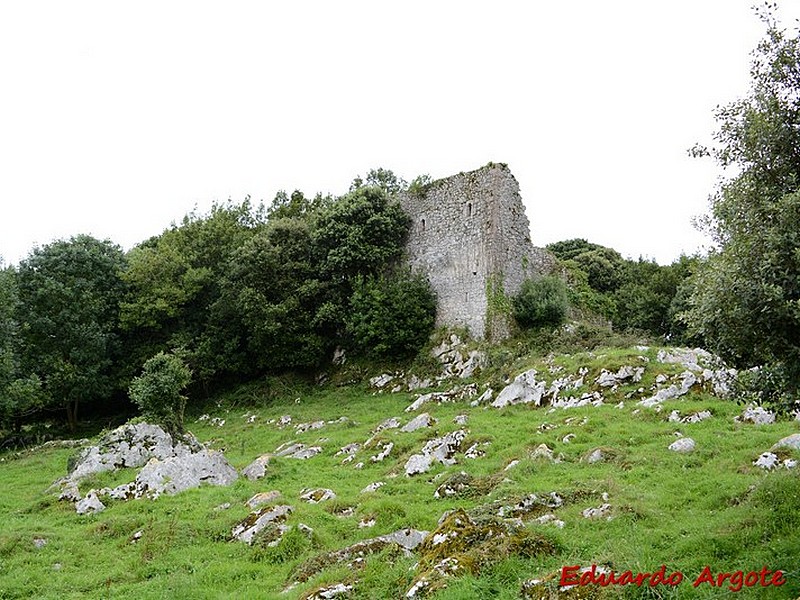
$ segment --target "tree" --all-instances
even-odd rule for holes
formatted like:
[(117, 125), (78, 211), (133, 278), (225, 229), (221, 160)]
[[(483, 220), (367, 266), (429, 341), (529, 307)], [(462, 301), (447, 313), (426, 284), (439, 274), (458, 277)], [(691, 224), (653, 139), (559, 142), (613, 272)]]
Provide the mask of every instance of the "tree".
[(0, 259), (0, 426), (13, 426), (14, 430), (19, 431), (22, 419), (34, 413), (42, 407), (43, 399), (40, 378), (34, 374), (23, 374), (21, 364), (21, 340), (18, 320), (19, 304), (17, 288), (16, 273), (13, 268), (3, 266)]
[(563, 280), (555, 276), (546, 276), (533, 279), (526, 279), (522, 284), (520, 291), (512, 300), (514, 318), (519, 326), (523, 328), (555, 327), (564, 322), (568, 308), (567, 291)]
[(129, 396), (141, 409), (145, 417), (164, 427), (165, 431), (174, 436), (184, 433), (184, 414), (187, 398), (180, 393), (191, 382), (191, 371), (178, 355), (160, 352), (145, 362), (141, 375), (133, 379), (129, 388)]
[(240, 203), (214, 204), (207, 215), (189, 214), (177, 225), (135, 247), (128, 254), (129, 267), (123, 275), (129, 287), (129, 292), (121, 305), (121, 321), (130, 355), (127, 367), (130, 378), (145, 359), (160, 351), (184, 347), (186, 357), (200, 381), (206, 385), (216, 374), (218, 360), (215, 340), (218, 330), (211, 331), (211, 306), (220, 298), (220, 284), (226, 274), (231, 257), (264, 223), (264, 213), (247, 199)]
[(703, 224), (718, 246), (694, 278), (694, 291), (685, 318), (692, 334), (702, 336), (711, 348), (741, 368), (759, 366), (771, 376), (762, 378), (770, 384), (761, 390), (762, 399), (786, 408), (795, 401), (800, 387), (800, 232), (797, 225), (800, 221), (800, 40), (779, 27), (773, 5), (768, 4), (758, 13), (767, 28), (766, 35), (753, 53), (750, 88), (746, 96), (717, 110), (716, 118), (719, 125), (712, 148), (697, 146), (691, 151), (696, 155), (710, 155), (724, 168), (733, 167), (734, 174), (719, 185), (711, 199), (710, 214)]
[(64, 407), (70, 428), (75, 429), (79, 404), (110, 398), (119, 385), (117, 363), (120, 353), (118, 324), (119, 304), (125, 290), (121, 275), (125, 267), (125, 260), (121, 248), (108, 240), (101, 241), (86, 235), (80, 235), (67, 240), (60, 240), (35, 250), (20, 264), (17, 276), (19, 295), (19, 321), (22, 340), (22, 371), (39, 377), (46, 405)]
[(405, 357), (415, 354), (427, 340), (433, 330), (436, 313), (436, 297), (427, 279), (403, 270), (388, 276), (358, 277), (350, 301), (350, 310), (346, 318), (346, 326), (356, 351), (362, 354), (377, 357)]

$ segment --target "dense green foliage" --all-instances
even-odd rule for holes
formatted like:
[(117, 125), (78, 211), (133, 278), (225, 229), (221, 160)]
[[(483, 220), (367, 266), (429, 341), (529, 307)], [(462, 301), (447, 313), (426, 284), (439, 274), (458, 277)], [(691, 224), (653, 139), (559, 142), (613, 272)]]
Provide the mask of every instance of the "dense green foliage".
[(580, 239), (571, 239), (546, 246), (560, 261), (566, 272), (569, 283), (567, 292), (570, 305), (585, 316), (600, 315), (609, 321), (615, 329), (622, 331), (638, 331), (674, 342), (683, 343), (689, 341), (684, 323), (677, 317), (687, 307), (687, 297), (691, 290), (690, 278), (700, 259), (682, 256), (670, 265), (659, 265), (653, 261), (640, 258), (636, 260), (624, 259), (617, 251)]
[[(356, 353), (408, 356), (425, 341), (436, 309), (425, 283), (397, 272), (410, 220), (391, 195), (407, 187), (406, 182), (382, 168), (355, 180), (350, 192), (339, 198), (279, 192), (267, 210), (249, 201), (215, 203), (208, 214), (190, 213), (181, 221), (123, 254), (119, 247), (83, 235), (36, 249), (17, 269), (0, 267), (0, 424), (18, 428), (23, 418), (41, 409), (67, 407), (70, 424), (76, 426), (78, 404), (100, 401), (109, 408), (124, 406), (130, 382), (149, 358), (179, 349), (196, 380), (188, 396), (206, 395), (220, 385), (286, 369), (313, 369), (327, 362), (338, 345)], [(393, 292), (380, 300), (366, 289), (379, 281)]]
[(365, 355), (389, 358), (401, 358), (413, 355), (426, 343), (433, 329), (436, 312), (436, 298), (427, 279), (402, 270), (386, 276), (359, 277), (354, 283), (354, 290), (350, 300), (350, 311), (346, 319), (347, 330), (352, 338), (354, 349)]
[(567, 314), (568, 302), (566, 286), (561, 278), (554, 276), (547, 276), (534, 279), (528, 279), (524, 281), (519, 292), (513, 299), (513, 314), (516, 321), (522, 328), (555, 327), (564, 322)]
[(719, 109), (716, 114), (718, 125), (714, 148), (694, 148), (696, 154), (710, 154), (722, 167), (734, 167), (734, 175), (720, 185), (711, 199), (711, 212), (705, 225), (719, 246), (695, 277), (695, 288), (686, 317), (692, 331), (703, 338), (711, 348), (739, 367), (762, 366), (763, 376), (754, 384), (763, 392), (762, 399), (787, 408), (796, 403), (800, 382), (800, 194), (800, 39), (779, 27), (772, 12), (774, 7), (768, 6), (761, 16), (767, 27), (767, 34), (753, 54), (750, 91), (744, 97)]
[(161, 425), (169, 433), (176, 435), (184, 432), (184, 415), (187, 399), (181, 392), (188, 386), (191, 380), (191, 371), (177, 355), (160, 352), (144, 363), (142, 374), (132, 380), (129, 390), (130, 397), (140, 408), (144, 417), (151, 421)]
[(76, 424), (78, 405), (108, 399), (119, 387), (118, 361), (121, 355), (119, 328), (119, 304), (125, 290), (122, 274), (126, 264), (122, 249), (109, 241), (100, 241), (84, 234), (67, 240), (57, 241), (35, 250), (20, 264), (17, 276), (19, 302), (18, 319), (22, 341), (22, 372), (41, 379), (44, 401), (47, 406), (66, 408), (71, 427)]

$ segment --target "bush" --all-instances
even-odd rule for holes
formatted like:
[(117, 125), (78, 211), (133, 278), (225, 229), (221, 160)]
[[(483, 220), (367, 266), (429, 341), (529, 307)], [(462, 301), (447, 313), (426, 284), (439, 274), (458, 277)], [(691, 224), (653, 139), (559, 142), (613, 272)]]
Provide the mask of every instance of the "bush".
[(535, 279), (528, 279), (523, 282), (519, 294), (513, 298), (513, 314), (519, 326), (523, 328), (556, 327), (565, 321), (568, 305), (566, 286), (560, 278), (553, 276), (546, 276)]
[(191, 371), (177, 355), (160, 352), (145, 362), (142, 374), (132, 380), (129, 390), (130, 398), (139, 406), (145, 417), (163, 426), (166, 431), (173, 435), (184, 433), (183, 417), (187, 398), (180, 393), (191, 382)]
[(427, 340), (433, 329), (436, 311), (436, 298), (426, 278), (405, 271), (388, 277), (383, 276), (366, 278), (360, 277), (355, 280), (353, 293), (350, 300), (351, 313), (346, 317), (346, 327), (357, 352), (375, 357), (406, 357), (415, 354)]

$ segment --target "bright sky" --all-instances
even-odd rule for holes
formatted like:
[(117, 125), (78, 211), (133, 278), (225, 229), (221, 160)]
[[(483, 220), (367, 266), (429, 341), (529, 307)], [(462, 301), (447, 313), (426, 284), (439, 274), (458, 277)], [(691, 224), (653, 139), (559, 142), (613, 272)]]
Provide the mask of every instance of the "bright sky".
[[(0, 4), (0, 255), (13, 264), (25, 257), (34, 245), (81, 233), (112, 239), (126, 249), (165, 228), (195, 207), (204, 213), (214, 200), (271, 200), (278, 190), (344, 194), (354, 176), (375, 167), (386, 167), (409, 180), (423, 172), (437, 178), (480, 167), (490, 161), (507, 163), (519, 181), (536, 245), (580, 236), (615, 248), (632, 258), (642, 255), (666, 263), (705, 244), (705, 238), (692, 228), (691, 217), (703, 213), (719, 171), (712, 163), (689, 158), (685, 151), (697, 141), (709, 141), (714, 125), (712, 110), (747, 91), (749, 54), (765, 30), (750, 8), (754, 0), (673, 0), (669, 2), (573, 0), (556, 2), (407, 0), (403, 1), (181, 2), (33, 1)], [(793, 26), (800, 13), (800, 0), (781, 6), (782, 23)]]

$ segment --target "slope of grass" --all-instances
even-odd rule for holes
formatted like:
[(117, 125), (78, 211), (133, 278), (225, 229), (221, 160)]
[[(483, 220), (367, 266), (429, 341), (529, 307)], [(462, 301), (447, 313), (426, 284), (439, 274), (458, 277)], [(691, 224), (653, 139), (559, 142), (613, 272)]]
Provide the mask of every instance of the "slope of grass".
[[(787, 583), (781, 588), (744, 588), (740, 597), (793, 598), (800, 594), (800, 479), (796, 470), (766, 473), (751, 463), (780, 438), (800, 430), (797, 422), (785, 421), (762, 427), (734, 422), (742, 407), (699, 391), (665, 403), (662, 412), (640, 408), (625, 395), (652, 384), (657, 373), (677, 374), (681, 366), (654, 364), (654, 350), (604, 349), (592, 353), (516, 361), (509, 375), (528, 368), (569, 373), (588, 367), (584, 392), (603, 367), (612, 371), (624, 365), (645, 365), (644, 380), (606, 393), (606, 405), (563, 410), (514, 405), (501, 410), (470, 406), (468, 401), (423, 406), (439, 422), (433, 427), (404, 434), (393, 428), (379, 433), (375, 441), (392, 441), (395, 447), (384, 462), (370, 462), (378, 447), (361, 449), (353, 462), (343, 465), (335, 453), (346, 444), (366, 441), (379, 423), (394, 415), (405, 423), (415, 415), (403, 412), (416, 396), (409, 393), (377, 394), (363, 386), (267, 389), (262, 385), (248, 385), (218, 399), (206, 410), (226, 423), (221, 426), (193, 419), (189, 428), (201, 440), (220, 450), (238, 470), (288, 441), (323, 446), (323, 453), (306, 461), (273, 457), (266, 478), (254, 482), (241, 477), (232, 487), (204, 487), (157, 500), (105, 501), (108, 509), (94, 516), (77, 516), (72, 505), (44, 492), (52, 482), (66, 473), (66, 463), (75, 450), (51, 448), (4, 458), (0, 464), (0, 598), (296, 598), (322, 585), (344, 582), (354, 585), (351, 598), (401, 598), (414, 579), (416, 558), (387, 550), (368, 558), (362, 570), (333, 565), (285, 592), (297, 576), (298, 568), (315, 555), (405, 527), (432, 531), (445, 511), (533, 493), (558, 492), (567, 502), (553, 512), (567, 524), (563, 529), (528, 522), (525, 527), (551, 541), (560, 550), (554, 555), (493, 557), (477, 573), (451, 579), (435, 598), (518, 598), (522, 580), (559, 572), (563, 566), (601, 564), (616, 571), (653, 572), (663, 564), (686, 577), (679, 587), (609, 587), (607, 597), (654, 598), (724, 598), (735, 594), (726, 588), (690, 585), (707, 564), (714, 571), (786, 570)], [(310, 537), (293, 530), (275, 547), (230, 541), (231, 529), (251, 512), (244, 503), (257, 492), (280, 490), (282, 502), (295, 507), (288, 524), (305, 523), (315, 531)], [(467, 414), (468, 444), (482, 441), (485, 456), (448, 466), (436, 464), (429, 473), (408, 479), (402, 466), (428, 439), (459, 428), (452, 419)], [(476, 477), (496, 476), (496, 486), (486, 494), (434, 500), (434, 490), (449, 475), (463, 470)], [(666, 421), (672, 409), (687, 413), (710, 409), (714, 418), (687, 425)], [(81, 486), (83, 490), (133, 480), (135, 470), (99, 476)], [(313, 505), (298, 498), (305, 488), (333, 488), (338, 498)], [(667, 451), (677, 432), (695, 439), (698, 448), (688, 455)], [(611, 519), (584, 519), (582, 511), (605, 503), (611, 504)], [(558, 462), (531, 458), (531, 452), (544, 443), (560, 458)], [(612, 458), (591, 465), (582, 458), (599, 446)], [(296, 433), (295, 424), (320, 420), (328, 422), (322, 429)], [(283, 415), (292, 416), (292, 426), (280, 429), (275, 421)], [(360, 490), (377, 480), (386, 484), (371, 494)], [(375, 518), (375, 527), (359, 529), (358, 522)], [(338, 509), (352, 506), (353, 516), (337, 516)], [(37, 537), (48, 541), (41, 549), (33, 543)]]

